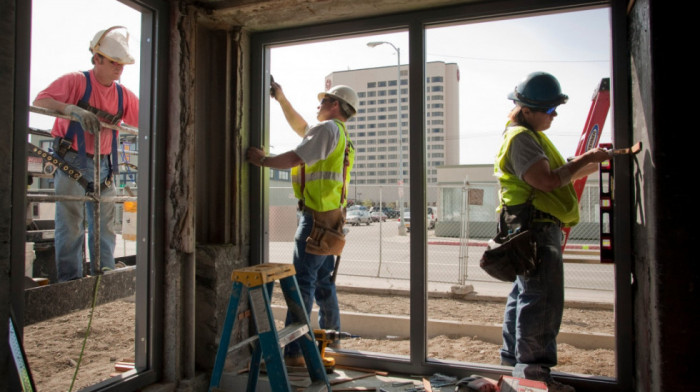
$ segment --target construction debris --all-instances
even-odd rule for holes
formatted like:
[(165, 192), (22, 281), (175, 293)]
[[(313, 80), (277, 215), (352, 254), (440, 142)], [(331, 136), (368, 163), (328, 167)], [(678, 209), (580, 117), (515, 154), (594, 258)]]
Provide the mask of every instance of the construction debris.
[(110, 377), (113, 377), (125, 372), (127, 372), (135, 369), (135, 362), (133, 358), (126, 358), (128, 359), (123, 359), (120, 361), (115, 362), (114, 369), (115, 367), (115, 372), (111, 374), (110, 373)]

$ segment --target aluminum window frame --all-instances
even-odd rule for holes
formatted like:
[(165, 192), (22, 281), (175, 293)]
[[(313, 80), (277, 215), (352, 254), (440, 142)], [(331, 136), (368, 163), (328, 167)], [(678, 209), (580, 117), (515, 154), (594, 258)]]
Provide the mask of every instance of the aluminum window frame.
[[(426, 215), (426, 127), (425, 30), (433, 26), (474, 21), (484, 21), (609, 6), (611, 13), (611, 39), (613, 51), (613, 91), (628, 92), (627, 48), (625, 6), (623, 1), (530, 1), (484, 2), (340, 22), (256, 33), (251, 36), (251, 89), (250, 93), (251, 145), (269, 145), (269, 101), (265, 95), (270, 66), (270, 47), (283, 44), (341, 37), (348, 35), (406, 30), (409, 35), (409, 61), (410, 117), (409, 132), (412, 141), (409, 151), (410, 169), (409, 176), (411, 214), (417, 216)], [(335, 357), (339, 364), (369, 368), (379, 368), (403, 374), (432, 374), (436, 372), (467, 375), (477, 373), (497, 378), (510, 372), (504, 367), (427, 359), (427, 233), (424, 220), (417, 220), (413, 225), (410, 246), (411, 305), (410, 310), (410, 355), (408, 359), (386, 354), (360, 354), (341, 353)], [(574, 386), (603, 391), (628, 390), (633, 386), (634, 369), (632, 336), (631, 249), (630, 230), (622, 230), (621, 225), (615, 225), (616, 247), (616, 289), (615, 293), (616, 329), (616, 378), (564, 376)], [(250, 173), (251, 237), (251, 260), (268, 260), (268, 238), (263, 234), (268, 232), (267, 193), (266, 182), (259, 168), (252, 168)], [(629, 98), (625, 93), (613, 95), (615, 141), (616, 145), (630, 145), (631, 136), (628, 119)], [(616, 165), (615, 180), (616, 199), (630, 200), (632, 180), (623, 165)], [(630, 221), (631, 209), (617, 207), (614, 218), (619, 222)]]
[[(140, 247), (137, 253), (136, 311), (135, 338), (135, 356), (137, 372), (127, 372), (119, 378), (114, 377), (82, 389), (86, 391), (130, 391), (139, 389), (156, 382), (162, 377), (161, 371), (163, 359), (163, 341), (161, 331), (163, 327), (162, 317), (164, 300), (163, 291), (163, 250), (162, 246), (164, 235), (162, 200), (165, 194), (164, 178), (165, 146), (165, 131), (167, 116), (167, 78), (168, 50), (169, 6), (164, 0), (113, 0), (122, 2), (140, 12), (142, 31), (141, 36), (139, 141), (140, 149), (138, 188), (147, 192), (143, 198), (139, 198), (140, 206), (137, 219)], [(17, 84), (28, 88), (17, 90), (20, 95), (15, 97), (15, 119), (25, 119), (15, 122), (15, 141), (26, 143), (26, 119), (29, 108), (27, 95), (30, 76), (28, 71), (17, 76)], [(26, 154), (17, 154), (14, 161), (23, 163), (14, 166), (21, 171), (13, 174), (24, 182), (26, 178)], [(31, 26), (31, 3), (27, 2), (18, 14), (18, 20), (25, 26)], [(12, 188), (14, 205), (25, 205), (25, 187)], [(19, 48), (30, 48), (31, 38), (27, 27), (18, 36), (17, 44)], [(23, 292), (22, 274), (12, 274), (12, 292)], [(23, 295), (13, 295), (13, 307), (21, 311), (24, 306)], [(24, 238), (24, 225), (14, 225), (15, 231), (13, 238)], [(19, 62), (27, 61), (24, 69), (29, 69), (28, 60), (22, 50)], [(16, 151), (26, 151), (26, 145), (16, 146)], [(20, 242), (13, 240), (13, 247)]]

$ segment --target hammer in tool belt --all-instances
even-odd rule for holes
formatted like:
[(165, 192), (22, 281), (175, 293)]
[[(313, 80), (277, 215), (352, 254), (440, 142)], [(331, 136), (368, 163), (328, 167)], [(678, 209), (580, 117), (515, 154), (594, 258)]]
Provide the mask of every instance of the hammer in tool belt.
[(335, 259), (335, 263), (333, 272), (331, 276), (331, 283), (335, 283), (339, 267), (339, 265), (341, 257), (342, 256), (338, 255), (337, 256)]

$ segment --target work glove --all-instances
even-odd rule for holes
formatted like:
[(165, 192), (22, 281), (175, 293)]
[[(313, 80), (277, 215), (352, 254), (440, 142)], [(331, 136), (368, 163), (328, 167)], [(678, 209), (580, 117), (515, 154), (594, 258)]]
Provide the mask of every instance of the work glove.
[(83, 129), (93, 135), (99, 132), (101, 127), (100, 122), (97, 116), (93, 113), (87, 110), (81, 108), (75, 105), (68, 105), (63, 109), (63, 114), (70, 116), (73, 121), (78, 121)]

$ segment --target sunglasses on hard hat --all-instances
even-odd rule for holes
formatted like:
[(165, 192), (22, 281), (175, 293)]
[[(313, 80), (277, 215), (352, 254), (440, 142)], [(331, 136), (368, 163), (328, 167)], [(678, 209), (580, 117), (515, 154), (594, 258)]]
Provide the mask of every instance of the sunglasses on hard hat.
[(555, 107), (545, 108), (531, 108), (531, 110), (538, 112), (546, 113), (546, 114), (550, 115), (556, 111), (557, 107), (558, 106), (553, 106)]
[(326, 96), (321, 100), (320, 105), (322, 105), (326, 103), (331, 103), (336, 102), (336, 99), (335, 99), (331, 97)]

